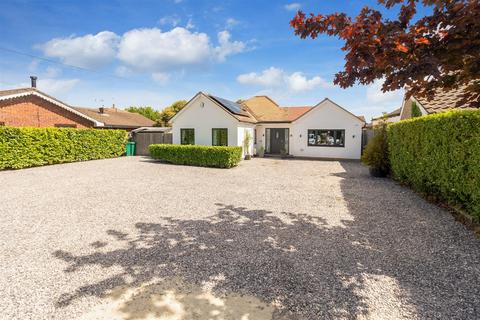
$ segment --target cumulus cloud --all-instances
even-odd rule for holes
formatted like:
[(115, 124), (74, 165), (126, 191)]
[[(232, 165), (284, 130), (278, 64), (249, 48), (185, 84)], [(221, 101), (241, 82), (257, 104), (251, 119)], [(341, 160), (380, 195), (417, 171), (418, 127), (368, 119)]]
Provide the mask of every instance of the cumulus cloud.
[(301, 4), (299, 3), (293, 2), (295, 3), (292, 3), (284, 5), (285, 10), (290, 11), (296, 11), (300, 9), (301, 8)]
[(166, 70), (181, 66), (200, 64), (209, 58), (211, 49), (208, 36), (204, 33), (193, 33), (184, 28), (178, 27), (164, 33), (158, 28), (146, 29), (135, 29), (125, 33), (120, 44), (119, 49), (118, 58), (123, 62), (133, 67), (143, 70), (159, 71)]
[(246, 47), (245, 43), (240, 41), (230, 41), (232, 35), (227, 31), (222, 31), (218, 33), (218, 40), (219, 46), (215, 48), (216, 55), (219, 61), (224, 61), (227, 56), (243, 52)]
[(301, 72), (295, 72), (290, 74), (281, 69), (273, 67), (269, 68), (264, 70), (260, 73), (252, 72), (253, 73), (242, 74), (237, 77), (237, 81), (242, 84), (251, 85), (256, 85), (268, 88), (275, 88), (284, 87), (290, 91), (297, 92), (309, 91), (318, 88), (329, 88), (333, 85), (319, 76), (316, 76), (309, 79)]
[[(172, 71), (180, 71), (192, 66), (204, 65), (217, 62), (224, 62), (228, 56), (240, 53), (246, 50), (246, 43), (232, 40), (230, 32), (226, 30), (217, 33), (217, 41), (212, 41), (206, 33), (192, 31), (193, 25), (189, 19), (189, 27), (176, 27), (168, 31), (163, 31), (158, 28), (150, 28), (132, 29), (121, 36), (109, 31), (104, 31), (95, 35), (89, 34), (84, 36), (53, 39), (40, 46), (46, 56), (59, 58), (63, 62), (73, 65), (93, 69), (115, 61), (120, 62), (116, 67), (115, 73), (120, 76), (128, 76), (139, 72), (152, 74), (152, 78), (159, 82), (166, 82), (165, 77), (157, 75)], [(165, 17), (160, 23), (174, 24), (178, 23), (171, 17)]]
[(274, 87), (282, 85), (284, 78), (284, 71), (280, 69), (273, 67), (264, 70), (260, 73), (253, 72), (245, 74), (242, 74), (237, 77), (237, 81), (242, 84), (258, 85), (265, 87)]
[(155, 28), (149, 29), (135, 29), (125, 33), (119, 46), (118, 58), (124, 63), (132, 67), (145, 71), (161, 72), (181, 67), (204, 64), (214, 60), (222, 62), (228, 56), (242, 52), (245, 48), (245, 44), (240, 41), (230, 41), (231, 36), (228, 31), (223, 31), (218, 33), (218, 46), (213, 47), (207, 34), (203, 33), (192, 32), (186, 28), (178, 27), (164, 33), (159, 29)]
[(120, 38), (117, 34), (109, 31), (103, 31), (94, 35), (90, 34), (78, 37), (71, 36), (66, 38), (55, 38), (40, 46), (44, 54), (49, 57), (59, 58), (62, 62), (80, 67), (91, 68), (97, 68), (105, 65), (111, 62), (115, 56)]

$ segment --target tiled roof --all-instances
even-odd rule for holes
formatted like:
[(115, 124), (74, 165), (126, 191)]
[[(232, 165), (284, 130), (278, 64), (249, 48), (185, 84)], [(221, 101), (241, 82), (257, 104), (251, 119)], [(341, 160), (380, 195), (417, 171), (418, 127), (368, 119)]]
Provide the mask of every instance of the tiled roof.
[(462, 86), (457, 89), (453, 89), (449, 91), (447, 91), (440, 89), (436, 91), (434, 98), (430, 100), (426, 98), (415, 98), (429, 114), (432, 113), (436, 113), (446, 111), (452, 109), (465, 109), (470, 107), (464, 105), (462, 106), (456, 106), (456, 102), (460, 100), (466, 86)]
[[(279, 122), (293, 122), (314, 108), (314, 106), (297, 106), (281, 107), (268, 96), (256, 96), (242, 102), (242, 103), (252, 115), (256, 118), (258, 122), (272, 123)], [(352, 115), (364, 122), (365, 122), (365, 118), (362, 116), (358, 116)], [(350, 112), (344, 109), (346, 112), (351, 113)]]
[(0, 97), (17, 94), (29, 92), (34, 90), (36, 89), (30, 88), (19, 88), (19, 89), (1, 90), (0, 93)]
[(95, 125), (101, 125), (102, 123), (107, 127), (117, 127), (132, 128), (153, 126), (155, 122), (139, 114), (129, 112), (117, 109), (109, 108), (105, 108), (105, 113), (103, 116), (99, 111), (99, 109), (73, 107), (35, 88), (29, 87), (31, 88), (22, 88), (7, 90), (0, 90), (0, 99), (8, 99), (8, 96), (21, 95), (36, 95), (60, 105), (71, 112), (78, 114), (94, 122), (101, 122)]
[(266, 96), (256, 96), (249, 99), (242, 102), (242, 103), (247, 109), (255, 118), (259, 122), (290, 122), (295, 120), (313, 108), (314, 107), (309, 106), (289, 107), (281, 107), (270, 98)]
[(137, 113), (129, 112), (115, 108), (104, 108), (104, 113), (101, 113), (99, 109), (88, 108), (80, 107), (74, 107), (74, 109), (100, 122), (104, 123), (105, 127), (121, 127), (127, 128), (136, 127), (148, 127), (153, 126), (155, 122)]

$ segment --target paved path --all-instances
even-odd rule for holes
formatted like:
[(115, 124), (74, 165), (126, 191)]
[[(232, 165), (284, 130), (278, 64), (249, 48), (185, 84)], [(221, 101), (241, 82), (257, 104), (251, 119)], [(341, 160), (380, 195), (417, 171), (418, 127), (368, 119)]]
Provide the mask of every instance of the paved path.
[(480, 314), (480, 242), (449, 214), (388, 179), (372, 179), (360, 163), (259, 159), (242, 162), (239, 167), (229, 170), (175, 166), (152, 162), (141, 156), (0, 172), (0, 318), (13, 319), (353, 319), (478, 319)]

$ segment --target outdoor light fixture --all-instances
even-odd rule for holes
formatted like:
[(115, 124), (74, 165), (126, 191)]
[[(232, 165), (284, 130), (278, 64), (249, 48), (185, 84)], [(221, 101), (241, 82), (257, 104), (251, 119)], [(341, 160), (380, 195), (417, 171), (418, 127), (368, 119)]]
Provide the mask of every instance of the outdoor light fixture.
[(205, 104), (203, 103), (205, 102), (201, 102), (200, 105), (201, 108), (203, 108)]

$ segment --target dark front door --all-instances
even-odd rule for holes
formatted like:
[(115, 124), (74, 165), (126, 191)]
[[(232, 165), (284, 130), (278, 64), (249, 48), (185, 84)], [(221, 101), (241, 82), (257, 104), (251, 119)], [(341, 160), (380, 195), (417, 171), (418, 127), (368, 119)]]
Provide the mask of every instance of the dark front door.
[(270, 148), (269, 153), (274, 154), (281, 154), (283, 149), (285, 153), (288, 153), (288, 129), (286, 128), (270, 128)]

